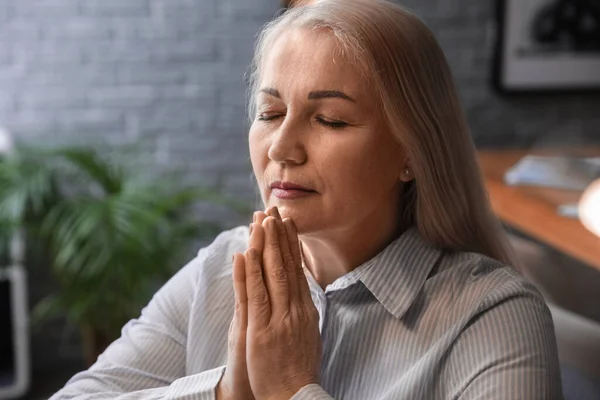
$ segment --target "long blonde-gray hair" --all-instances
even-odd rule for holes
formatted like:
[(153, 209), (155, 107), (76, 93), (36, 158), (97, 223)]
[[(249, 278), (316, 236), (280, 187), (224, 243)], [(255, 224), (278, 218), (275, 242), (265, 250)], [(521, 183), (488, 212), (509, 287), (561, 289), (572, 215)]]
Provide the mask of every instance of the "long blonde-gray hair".
[(305, 7), (292, 8), (265, 26), (258, 39), (250, 79), (249, 102), (249, 114), (252, 119), (256, 111), (255, 101), (264, 58), (282, 32), (292, 28), (317, 29), (329, 32), (338, 41), (340, 49), (377, 91), (382, 115), (390, 131), (407, 154), (415, 179), (403, 189), (401, 224), (415, 224), (423, 237), (433, 245), (446, 249), (480, 253), (509, 264), (512, 258), (505, 235), (498, 221), (491, 212), (476, 156), (476, 152), (446, 59), (433, 34), (419, 18), (405, 8), (385, 0), (322, 0)]

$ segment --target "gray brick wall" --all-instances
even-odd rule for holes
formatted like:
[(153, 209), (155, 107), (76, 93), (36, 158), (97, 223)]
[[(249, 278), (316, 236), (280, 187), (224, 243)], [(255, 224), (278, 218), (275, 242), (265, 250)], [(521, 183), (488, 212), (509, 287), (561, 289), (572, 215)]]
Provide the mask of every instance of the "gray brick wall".
[[(154, 168), (177, 166), (184, 168), (190, 180), (199, 184), (221, 184), (227, 193), (253, 202), (255, 197), (247, 153), (243, 76), (251, 58), (254, 36), (279, 8), (279, 0), (0, 0), (0, 123), (22, 140), (41, 144), (105, 142), (118, 143), (145, 138), (147, 152)], [(488, 83), (493, 39), (490, 29), (493, 16), (492, 2), (477, 0), (402, 0), (422, 16), (438, 36), (454, 71), (476, 142), (481, 146), (504, 145), (534, 145), (558, 139), (574, 141), (585, 137), (600, 140), (600, 97), (575, 95), (547, 97), (503, 98), (493, 93)], [(54, 345), (61, 340), (57, 331), (35, 340), (36, 355), (47, 354), (40, 366), (77, 355), (77, 348)], [(228, 220), (230, 224), (240, 222), (222, 210), (205, 209), (206, 216)]]

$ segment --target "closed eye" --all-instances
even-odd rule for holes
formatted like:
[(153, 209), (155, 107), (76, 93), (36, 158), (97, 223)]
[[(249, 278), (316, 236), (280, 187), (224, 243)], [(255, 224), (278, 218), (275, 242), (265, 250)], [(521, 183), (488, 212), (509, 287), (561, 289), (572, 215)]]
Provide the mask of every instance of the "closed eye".
[(337, 120), (328, 120), (321, 117), (317, 117), (316, 119), (318, 123), (319, 123), (325, 126), (335, 129), (341, 129), (348, 126), (349, 124), (345, 122)]
[(282, 116), (281, 114), (276, 114), (260, 113), (257, 118), (257, 120), (262, 121), (272, 121)]

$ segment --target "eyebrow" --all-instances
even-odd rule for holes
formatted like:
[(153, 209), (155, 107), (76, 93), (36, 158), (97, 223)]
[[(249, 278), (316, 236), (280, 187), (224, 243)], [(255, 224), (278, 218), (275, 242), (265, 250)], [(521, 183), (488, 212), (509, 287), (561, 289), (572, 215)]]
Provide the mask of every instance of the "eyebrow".
[[(344, 93), (340, 91), (334, 90), (327, 90), (323, 91), (313, 91), (309, 92), (308, 97), (309, 100), (314, 100), (328, 98), (338, 98), (350, 101), (356, 103), (354, 99)], [(280, 94), (277, 89), (271, 88), (264, 88), (259, 91), (280, 99), (281, 98)]]

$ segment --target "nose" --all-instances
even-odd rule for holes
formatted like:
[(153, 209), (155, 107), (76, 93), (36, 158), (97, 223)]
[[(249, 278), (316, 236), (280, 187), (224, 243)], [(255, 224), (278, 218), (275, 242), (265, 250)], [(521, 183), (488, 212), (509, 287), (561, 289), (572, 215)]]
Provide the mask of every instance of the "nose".
[(305, 147), (303, 140), (302, 129), (298, 123), (286, 118), (286, 120), (282, 123), (274, 134), (268, 153), (269, 159), (275, 162), (285, 164), (295, 164), (300, 165), (306, 162), (307, 156)]

